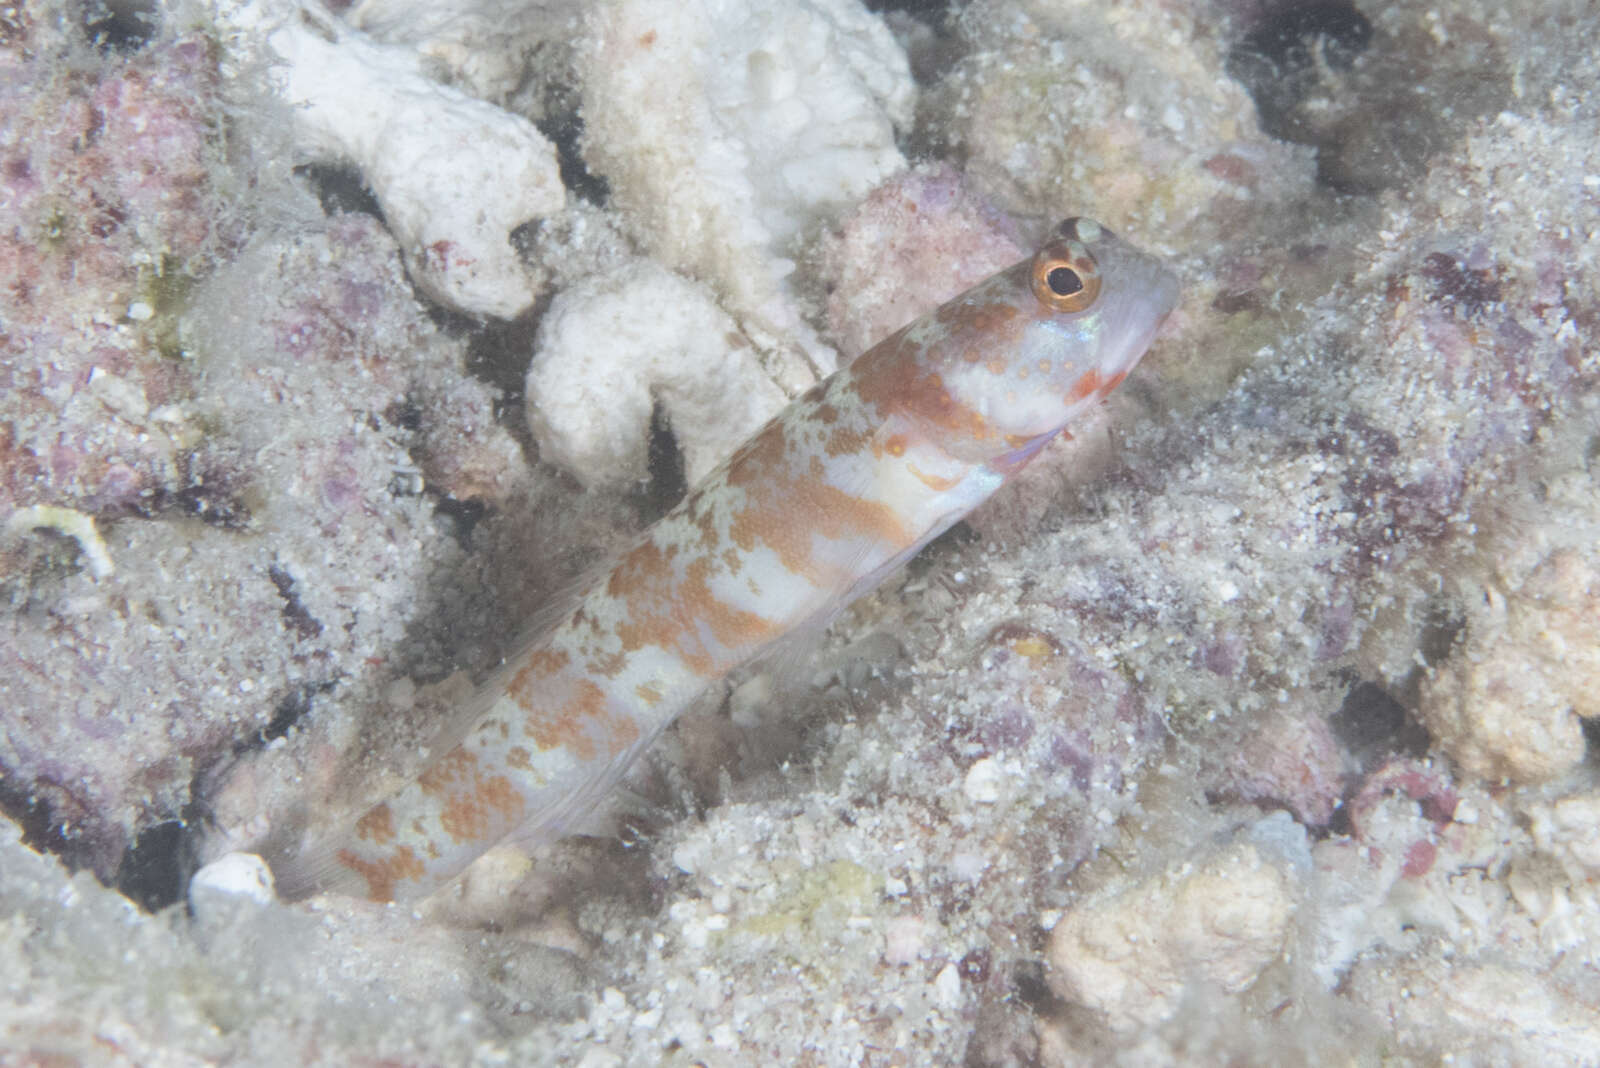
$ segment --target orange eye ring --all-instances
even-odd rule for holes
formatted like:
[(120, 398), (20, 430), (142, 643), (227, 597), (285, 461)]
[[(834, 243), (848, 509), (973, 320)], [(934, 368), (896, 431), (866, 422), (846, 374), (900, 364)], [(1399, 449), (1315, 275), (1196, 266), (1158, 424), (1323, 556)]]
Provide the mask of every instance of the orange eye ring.
[(1037, 300), (1052, 311), (1060, 313), (1075, 313), (1085, 311), (1095, 303), (1101, 290), (1101, 279), (1096, 261), (1085, 245), (1078, 241), (1058, 239), (1044, 246), (1034, 257), (1030, 271), (1032, 290)]

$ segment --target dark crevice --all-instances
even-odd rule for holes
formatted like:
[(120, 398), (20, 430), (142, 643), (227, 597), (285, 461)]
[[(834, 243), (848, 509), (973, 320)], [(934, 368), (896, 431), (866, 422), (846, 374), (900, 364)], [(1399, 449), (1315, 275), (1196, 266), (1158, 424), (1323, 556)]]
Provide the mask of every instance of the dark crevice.
[(297, 166), (293, 172), (309, 184), (326, 216), (347, 213), (368, 215), (381, 221), (383, 217), (382, 209), (375, 195), (365, 181), (359, 169), (353, 166), (316, 163)]
[(480, 500), (461, 500), (440, 494), (435, 500), (434, 509), (436, 517), (448, 524), (448, 534), (466, 550), (470, 550), (472, 535), (478, 524), (489, 512), (489, 506)]
[(639, 505), (644, 522), (653, 522), (664, 514), (686, 495), (689, 489), (683, 459), (667, 415), (658, 402), (652, 410), (647, 459), (649, 479)]
[(56, 856), (71, 871), (90, 865), (91, 859), (87, 843), (70, 829), (81, 824), (78, 816), (85, 811), (84, 806), (65, 791), (48, 784), (35, 784), (32, 788), (22, 787), (10, 778), (0, 775), (0, 811), (19, 826), (23, 843), (38, 853)]
[(556, 150), (560, 176), (564, 187), (569, 193), (602, 207), (609, 201), (610, 185), (603, 175), (595, 174), (588, 169), (582, 156), (583, 120), (574, 108), (559, 113), (549, 120), (539, 122), (537, 126), (553, 144)]
[(1428, 751), (1431, 741), (1426, 730), (1409, 715), (1404, 707), (1383, 688), (1370, 681), (1359, 681), (1351, 687), (1339, 709), (1329, 720), (1330, 728), (1360, 766), (1363, 772), (1372, 770), (1394, 754), (1419, 757)]
[[(1242, 80), (1241, 74), (1253, 78), (1296, 78), (1320, 60), (1335, 70), (1348, 70), (1371, 43), (1373, 31), (1370, 21), (1348, 0), (1323, 0), (1307, 4), (1296, 3), (1284, 5), (1275, 13), (1266, 17), (1233, 49), (1228, 58), (1229, 73)], [(1281, 130), (1268, 129), (1275, 136), (1284, 136)], [(1264, 113), (1263, 126), (1269, 122)]]
[(1349, 0), (1325, 0), (1311, 3), (1277, 2), (1229, 52), (1226, 69), (1254, 99), (1263, 130), (1275, 138), (1316, 148), (1318, 182), (1335, 193), (1367, 195), (1410, 185), (1424, 172), (1430, 159), (1452, 149), (1476, 119), (1497, 113), (1515, 97), (1510, 66), (1496, 49), (1483, 42), (1464, 39), (1446, 43), (1406, 19), (1379, 32)]
[(533, 341), (536, 327), (553, 295), (546, 293), (528, 312), (514, 320), (489, 322), (477, 325), (468, 336), (466, 370), (473, 377), (497, 390), (500, 395), (494, 405), (495, 421), (521, 444), (531, 463), (537, 454), (525, 412), (525, 380), (534, 349)]
[[(19, 825), (23, 843), (38, 853), (54, 856), (70, 872), (110, 868), (103, 847), (73, 829), (85, 826), (88, 808), (69, 792), (51, 783), (37, 782), (27, 789), (14, 787), (12, 780), (0, 778), (0, 811)], [(168, 819), (145, 828), (131, 845), (126, 846), (108, 884), (146, 911), (153, 913), (183, 899), (190, 876), (197, 867), (197, 828), (185, 819)]]
[(879, 14), (901, 13), (935, 28), (944, 28), (963, 6), (960, 0), (866, 0), (865, 6), (872, 12)]
[(947, 560), (949, 554), (958, 552), (964, 547), (980, 540), (980, 536), (965, 519), (958, 521), (927, 544), (908, 564), (906, 570), (909, 575), (919, 577), (931, 571), (938, 571), (945, 565), (940, 562)]
[(158, 5), (152, 0), (92, 0), (84, 6), (82, 24), (85, 35), (90, 44), (103, 53), (131, 54), (147, 46), (155, 37), (161, 26)]
[(1380, 121), (1379, 109), (1363, 106), (1363, 93), (1370, 90), (1349, 77), (1359, 56), (1372, 45), (1373, 26), (1349, 0), (1329, 0), (1310, 4), (1286, 3), (1260, 20), (1252, 30), (1229, 51), (1225, 69), (1253, 97), (1263, 132), (1279, 140), (1312, 146), (1318, 150), (1318, 174), (1322, 184), (1348, 193), (1368, 190), (1341, 188), (1357, 182), (1342, 157), (1363, 136), (1358, 126)]
[(1063, 1003), (1050, 987), (1045, 962), (1038, 960), (1019, 960), (1012, 965), (1010, 972), (1010, 984), (1016, 998), (1039, 1015), (1045, 1016), (1054, 1014), (1064, 1007)]
[(125, 851), (115, 877), (115, 888), (147, 912), (154, 913), (184, 899), (189, 879), (198, 867), (197, 853), (198, 829), (186, 820), (170, 819), (146, 828)]

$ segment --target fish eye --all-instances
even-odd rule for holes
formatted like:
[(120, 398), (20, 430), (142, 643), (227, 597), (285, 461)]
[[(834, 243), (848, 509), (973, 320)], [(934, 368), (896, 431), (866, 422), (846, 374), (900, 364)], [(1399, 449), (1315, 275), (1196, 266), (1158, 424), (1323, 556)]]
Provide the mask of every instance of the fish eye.
[(1046, 276), (1046, 284), (1055, 295), (1065, 297), (1075, 294), (1084, 288), (1081, 278), (1068, 266), (1057, 266), (1050, 269)]
[(1031, 269), (1032, 290), (1039, 302), (1052, 311), (1060, 313), (1074, 313), (1084, 311), (1094, 304), (1100, 292), (1101, 281), (1096, 261), (1080, 241), (1058, 240), (1047, 245), (1036, 254)]

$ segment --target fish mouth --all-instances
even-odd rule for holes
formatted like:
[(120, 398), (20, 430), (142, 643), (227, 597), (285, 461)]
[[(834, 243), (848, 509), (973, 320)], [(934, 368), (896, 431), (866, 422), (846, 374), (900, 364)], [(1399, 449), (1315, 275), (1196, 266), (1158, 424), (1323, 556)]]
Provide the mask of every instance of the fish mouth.
[(1176, 306), (1180, 297), (1180, 284), (1176, 272), (1153, 258), (1141, 257), (1144, 261), (1136, 276), (1127, 280), (1125, 293), (1116, 317), (1128, 332), (1118, 350), (1107, 363), (1112, 373), (1127, 373), (1138, 363)]

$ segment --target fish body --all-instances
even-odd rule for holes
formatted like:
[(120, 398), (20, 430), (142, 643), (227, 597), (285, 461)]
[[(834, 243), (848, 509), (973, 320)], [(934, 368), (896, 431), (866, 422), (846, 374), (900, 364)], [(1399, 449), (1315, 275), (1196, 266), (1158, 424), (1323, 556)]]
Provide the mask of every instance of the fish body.
[(1038, 252), (913, 322), (801, 396), (729, 456), (593, 585), (566, 619), (509, 660), (468, 731), (401, 792), (366, 811), (346, 836), (276, 865), (285, 896), (332, 889), (381, 901), (414, 899), (433, 891), (502, 839), (536, 842), (561, 836), (599, 801), (638, 755), (705, 689), (792, 632), (821, 625), (996, 491), (1085, 409), (1101, 401), (1135, 365), (1178, 298), (1175, 274), (1088, 219), (1069, 219), (1056, 228)]

